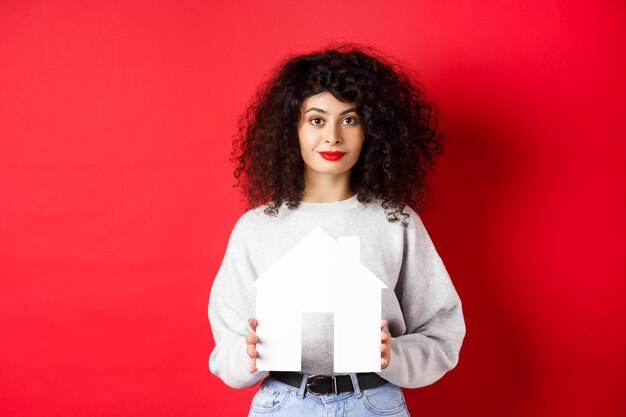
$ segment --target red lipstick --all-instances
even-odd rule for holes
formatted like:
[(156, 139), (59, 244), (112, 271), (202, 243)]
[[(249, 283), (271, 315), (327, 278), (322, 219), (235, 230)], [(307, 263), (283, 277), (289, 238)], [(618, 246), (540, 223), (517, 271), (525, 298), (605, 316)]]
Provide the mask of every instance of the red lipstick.
[(327, 160), (334, 161), (341, 159), (346, 153), (347, 152), (332, 151), (334, 152), (319, 152), (319, 153), (323, 158)]

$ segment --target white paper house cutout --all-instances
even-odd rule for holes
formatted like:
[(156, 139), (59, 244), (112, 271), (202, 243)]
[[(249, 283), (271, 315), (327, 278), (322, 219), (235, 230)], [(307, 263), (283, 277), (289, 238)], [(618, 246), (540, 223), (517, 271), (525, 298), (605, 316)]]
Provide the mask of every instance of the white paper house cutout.
[(334, 373), (380, 372), (380, 353), (381, 289), (388, 287), (360, 263), (360, 241), (358, 236), (346, 236), (335, 239), (318, 226), (259, 277), (253, 284), (257, 290), (257, 308), (256, 317), (258, 321), (257, 366), (258, 370), (301, 371), (302, 313), (315, 312), (334, 314)]

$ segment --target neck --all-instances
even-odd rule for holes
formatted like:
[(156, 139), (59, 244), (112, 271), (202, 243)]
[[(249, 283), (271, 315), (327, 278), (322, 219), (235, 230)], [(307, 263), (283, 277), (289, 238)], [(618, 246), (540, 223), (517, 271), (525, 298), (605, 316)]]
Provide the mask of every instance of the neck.
[(348, 199), (354, 195), (350, 188), (350, 171), (339, 174), (323, 174), (309, 171), (305, 169), (304, 175), (305, 185), (304, 195), (301, 201), (321, 203), (326, 202), (334, 202)]

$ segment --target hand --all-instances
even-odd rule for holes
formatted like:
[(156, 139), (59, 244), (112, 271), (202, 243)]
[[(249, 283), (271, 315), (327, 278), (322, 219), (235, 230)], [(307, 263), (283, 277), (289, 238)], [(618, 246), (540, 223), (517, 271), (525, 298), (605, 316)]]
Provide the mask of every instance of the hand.
[(248, 319), (248, 324), (250, 325), (251, 331), (246, 338), (246, 351), (250, 359), (250, 366), (249, 370), (252, 374), (257, 371), (256, 362), (257, 354), (256, 347), (257, 339), (256, 332), (256, 328), (258, 323), (256, 319), (252, 317)]
[(391, 336), (389, 332), (383, 329), (387, 326), (387, 321), (382, 319), (381, 324), (381, 343), (380, 347), (381, 353), (381, 369), (385, 369), (388, 365), (390, 361), (391, 351)]

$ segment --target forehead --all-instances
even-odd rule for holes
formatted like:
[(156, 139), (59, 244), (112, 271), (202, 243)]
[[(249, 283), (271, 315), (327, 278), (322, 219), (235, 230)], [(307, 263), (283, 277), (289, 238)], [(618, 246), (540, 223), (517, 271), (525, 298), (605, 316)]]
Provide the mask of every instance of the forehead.
[(339, 100), (329, 92), (325, 91), (311, 96), (305, 99), (301, 105), (301, 111), (305, 111), (311, 107), (315, 107), (331, 112), (340, 112), (343, 110), (354, 107), (354, 103), (350, 102), (343, 102)]

